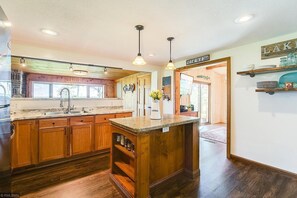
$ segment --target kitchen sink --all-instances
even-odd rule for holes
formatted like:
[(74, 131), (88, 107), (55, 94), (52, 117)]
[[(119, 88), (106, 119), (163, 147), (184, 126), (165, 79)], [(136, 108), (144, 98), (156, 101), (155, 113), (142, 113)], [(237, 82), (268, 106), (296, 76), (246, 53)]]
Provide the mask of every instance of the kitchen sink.
[(44, 115), (52, 115), (67, 114), (80, 114), (85, 112), (79, 111), (71, 111), (68, 113), (66, 113), (62, 111), (55, 111), (53, 112), (45, 112)]

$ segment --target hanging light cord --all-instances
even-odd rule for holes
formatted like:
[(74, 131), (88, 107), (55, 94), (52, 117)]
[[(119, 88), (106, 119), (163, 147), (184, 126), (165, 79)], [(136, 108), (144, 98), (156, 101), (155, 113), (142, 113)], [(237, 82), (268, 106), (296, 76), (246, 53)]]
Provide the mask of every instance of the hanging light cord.
[(141, 56), (140, 49), (140, 32), (141, 30), (139, 28), (138, 32), (139, 30), (139, 49), (138, 56)]
[(172, 62), (171, 57), (171, 39), (170, 42), (170, 62)]

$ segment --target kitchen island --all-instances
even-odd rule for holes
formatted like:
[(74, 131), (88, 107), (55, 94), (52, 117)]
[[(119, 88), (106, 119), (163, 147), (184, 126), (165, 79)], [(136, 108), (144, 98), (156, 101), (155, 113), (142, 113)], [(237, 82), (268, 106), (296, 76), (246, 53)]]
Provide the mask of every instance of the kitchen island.
[(199, 122), (199, 118), (195, 117), (182, 116), (178, 115), (164, 115), (161, 120), (152, 120), (147, 117), (136, 117), (115, 119), (111, 119), (112, 129), (111, 171), (110, 178), (113, 183), (122, 194), (127, 197), (150, 197), (150, 189), (155, 187), (169, 179), (179, 174), (184, 174), (192, 178), (196, 178), (199, 174), (199, 131), (198, 126)]

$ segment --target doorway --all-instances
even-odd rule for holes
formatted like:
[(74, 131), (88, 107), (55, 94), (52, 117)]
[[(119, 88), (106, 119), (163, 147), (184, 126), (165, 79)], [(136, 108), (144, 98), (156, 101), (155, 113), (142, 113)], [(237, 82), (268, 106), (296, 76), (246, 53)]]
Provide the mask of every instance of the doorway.
[[(213, 83), (205, 83), (210, 77), (206, 74), (194, 75), (193, 69), (208, 68), (212, 70), (220, 67), (225, 66), (225, 76), (220, 83), (224, 84), (226, 90), (225, 95), (225, 99), (222, 99), (223, 104), (224, 102), (225, 112), (224, 118), (226, 121), (223, 128), (221, 125), (223, 123), (218, 123), (219, 125), (212, 126), (212, 125), (201, 125), (204, 126), (210, 126), (215, 127), (210, 130), (220, 130), (225, 128), (226, 150), (227, 158), (230, 158), (231, 142), (231, 80), (231, 57), (224, 58), (205, 62), (179, 68), (174, 72), (175, 82), (175, 114), (180, 115), (180, 107), (184, 105), (181, 104), (180, 85), (181, 77), (181, 73), (185, 73), (196, 77), (193, 81), (193, 89), (192, 91), (196, 89), (197, 93), (196, 99), (197, 99), (196, 105), (199, 111), (197, 116), (201, 117), (201, 123), (206, 124), (210, 123), (213, 124), (215, 119), (214, 113), (218, 108), (214, 102), (209, 102), (219, 98), (217, 101), (220, 101), (220, 99), (214, 92), (215, 87)], [(201, 79), (196, 80), (198, 76)], [(202, 100), (202, 91), (204, 95)], [(212, 79), (216, 79), (215, 77)], [(206, 94), (208, 97), (205, 96)]]
[(137, 115), (140, 116), (150, 116), (151, 101), (149, 95), (151, 91), (151, 75), (149, 74), (145, 74), (147, 75), (139, 76), (137, 78)]
[(210, 122), (210, 115), (211, 117), (210, 108), (210, 100), (211, 96), (210, 91), (211, 87), (211, 83), (206, 83), (194, 81), (192, 87), (192, 91), (190, 97), (190, 102), (193, 106), (194, 107), (194, 111), (198, 111), (199, 112), (198, 115), (200, 118), (200, 124), (209, 124)]

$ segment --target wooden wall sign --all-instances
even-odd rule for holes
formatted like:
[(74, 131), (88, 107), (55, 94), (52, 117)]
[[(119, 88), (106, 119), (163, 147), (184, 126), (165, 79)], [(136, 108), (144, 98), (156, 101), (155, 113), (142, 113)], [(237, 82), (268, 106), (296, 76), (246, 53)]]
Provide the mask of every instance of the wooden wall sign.
[(123, 86), (123, 90), (125, 94), (127, 91), (131, 91), (133, 93), (135, 90), (135, 84), (134, 83), (132, 84), (127, 84)]
[(192, 59), (186, 60), (186, 65), (188, 65), (204, 62), (210, 60), (210, 55), (208, 55), (210, 54), (198, 57)]
[(296, 52), (297, 50), (297, 39), (291, 39), (293, 40), (289, 40), (281, 42), (268, 45), (264, 46), (261, 47), (261, 59), (267, 59), (279, 57), (288, 55), (289, 53)]

